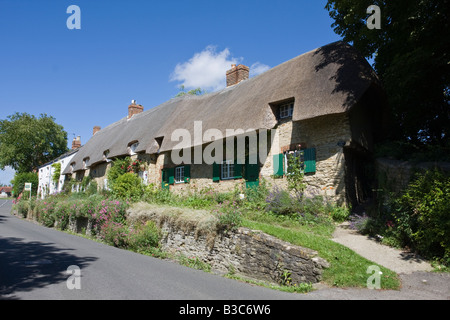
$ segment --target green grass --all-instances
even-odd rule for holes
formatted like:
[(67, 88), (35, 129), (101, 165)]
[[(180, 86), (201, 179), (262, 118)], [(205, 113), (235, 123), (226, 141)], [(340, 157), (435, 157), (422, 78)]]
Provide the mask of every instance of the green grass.
[[(323, 271), (323, 282), (331, 286), (342, 287), (359, 287), (363, 288), (367, 287), (367, 280), (370, 275), (366, 273), (368, 267), (377, 264), (362, 257), (350, 249), (331, 240), (329, 235), (319, 234), (312, 232), (309, 228), (298, 225), (290, 228), (281, 226), (274, 223), (261, 222), (244, 219), (243, 226), (248, 228), (260, 230), (266, 233), (293, 244), (312, 249), (318, 252), (319, 256), (327, 260), (331, 266)], [(398, 290), (400, 287), (400, 281), (396, 273), (384, 267), (379, 266), (382, 273), (381, 280), (381, 288)]]

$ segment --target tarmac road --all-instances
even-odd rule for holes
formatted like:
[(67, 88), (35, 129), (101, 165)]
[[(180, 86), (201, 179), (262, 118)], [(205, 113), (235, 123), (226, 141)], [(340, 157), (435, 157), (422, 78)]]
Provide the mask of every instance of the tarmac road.
[[(297, 300), (406, 300), (414, 299), (445, 300), (450, 299), (450, 274), (439, 274), (428, 272), (414, 272), (407, 274), (401, 274), (403, 285), (401, 291), (381, 290), (329, 288), (325, 286), (307, 294), (291, 294), (252, 285), (185, 267), (173, 262), (150, 257), (106, 245), (84, 238), (41, 226), (10, 214), (12, 204), (10, 200), (0, 200), (0, 299), (51, 300), (228, 300), (232, 301)], [(67, 272), (69, 266), (72, 273)]]

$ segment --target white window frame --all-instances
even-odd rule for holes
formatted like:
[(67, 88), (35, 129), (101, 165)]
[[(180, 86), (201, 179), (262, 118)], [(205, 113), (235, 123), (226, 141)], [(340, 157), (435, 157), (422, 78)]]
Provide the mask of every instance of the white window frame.
[(184, 183), (184, 177), (185, 179), (184, 170), (184, 166), (179, 166), (175, 168), (175, 175), (174, 180), (175, 178), (175, 183)]
[(136, 153), (135, 151), (139, 144), (139, 142), (136, 142), (130, 145), (130, 155), (135, 155)]
[(232, 160), (224, 160), (221, 165), (221, 179), (224, 180), (234, 179), (234, 161)]
[(284, 104), (279, 107), (279, 115), (280, 119), (284, 119), (292, 117), (293, 113), (294, 103), (292, 102), (290, 103)]

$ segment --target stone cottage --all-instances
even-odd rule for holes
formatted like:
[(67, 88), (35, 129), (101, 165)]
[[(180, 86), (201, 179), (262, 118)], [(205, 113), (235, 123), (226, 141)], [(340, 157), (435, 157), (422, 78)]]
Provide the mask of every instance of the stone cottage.
[(93, 136), (73, 158), (63, 173), (80, 181), (88, 175), (97, 181), (99, 188), (107, 188), (107, 172), (114, 159), (127, 156), (143, 160), (147, 164), (140, 174), (144, 181), (178, 192), (188, 189), (210, 187), (222, 191), (232, 190), (237, 183), (251, 187), (259, 184), (262, 178), (285, 187), (288, 170), (288, 154), (296, 154), (300, 160), (309, 192), (325, 195), (339, 202), (356, 204), (364, 200), (370, 192), (370, 186), (366, 183), (372, 162), (371, 157), (374, 143), (385, 131), (383, 121), (386, 99), (377, 77), (370, 65), (349, 45), (343, 42), (335, 42), (299, 56), (250, 79), (248, 66), (232, 65), (226, 74), (227, 87), (220, 91), (199, 96), (188, 96), (178, 97), (145, 111), (142, 106), (132, 101), (126, 117), (102, 129), (95, 127)]

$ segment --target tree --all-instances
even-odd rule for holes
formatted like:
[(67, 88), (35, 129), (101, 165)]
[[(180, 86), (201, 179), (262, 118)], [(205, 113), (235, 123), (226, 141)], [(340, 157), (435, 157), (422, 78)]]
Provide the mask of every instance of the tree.
[(24, 189), (25, 183), (32, 183), (32, 195), (36, 195), (38, 187), (39, 181), (38, 175), (37, 173), (29, 172), (17, 173), (17, 171), (11, 183), (13, 184), (13, 188), (14, 196), (17, 197), (22, 193)]
[(180, 88), (180, 92), (174, 97), (180, 97), (186, 95), (191, 95), (198, 96), (206, 94), (206, 91), (200, 88), (193, 89), (188, 91), (186, 91), (184, 85), (181, 85)]
[(8, 116), (6, 120), (0, 120), (0, 170), (10, 165), (16, 172), (30, 172), (37, 169), (40, 166), (54, 159), (68, 151), (67, 144), (67, 135), (62, 126), (56, 123), (54, 118), (45, 114), (41, 114), (39, 118), (26, 113), (17, 113)]
[[(336, 33), (342, 36), (343, 40), (350, 43), (367, 58), (374, 58), (374, 67), (385, 87), (392, 116), (396, 124), (392, 129), (392, 139), (419, 145), (430, 144), (444, 146), (449, 146), (450, 122), (450, 39), (448, 35), (450, 14), (450, 0), (398, 0), (394, 1), (382, 0), (328, 0), (326, 7), (330, 15), (335, 21), (332, 25)], [(366, 22), (371, 15), (367, 10), (370, 5), (377, 5), (381, 10), (381, 29), (368, 28)]]

